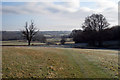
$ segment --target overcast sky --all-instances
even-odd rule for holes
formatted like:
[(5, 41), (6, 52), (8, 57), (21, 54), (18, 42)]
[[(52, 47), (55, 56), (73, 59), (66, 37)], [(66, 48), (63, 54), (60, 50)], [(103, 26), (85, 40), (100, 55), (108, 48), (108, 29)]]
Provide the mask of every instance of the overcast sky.
[(34, 20), (34, 22), (37, 28), (41, 31), (70, 31), (74, 29), (80, 29), (83, 22), (84, 22), (85, 18), (86, 17), (94, 13), (99, 13), (103, 14), (111, 25), (109, 26), (117, 25), (118, 23), (118, 0), (96, 0), (88, 2), (87, 1), (85, 2), (78, 0), (68, 0), (72, 2), (64, 2), (66, 1), (61, 2), (57, 2), (54, 0), (55, 1), (47, 2), (3, 2), (2, 5), (2, 26), (3, 30), (21, 30), (24, 28), (25, 24), (26, 20), (27, 21), (30, 23), (31, 20)]

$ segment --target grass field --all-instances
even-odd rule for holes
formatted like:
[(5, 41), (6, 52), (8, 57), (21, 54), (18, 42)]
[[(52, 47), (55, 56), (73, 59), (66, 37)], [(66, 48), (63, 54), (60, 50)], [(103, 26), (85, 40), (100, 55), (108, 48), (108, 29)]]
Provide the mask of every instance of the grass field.
[[(20, 41), (14, 40), (16, 41), (12, 40), (14, 41), (2, 41), (2, 45), (18, 45), (19, 46), (24, 45), (28, 45), (28, 43), (24, 41)], [(31, 45), (45, 45), (45, 43), (35, 42), (31, 42)]]
[(117, 78), (118, 74), (118, 56), (118, 51), (112, 50), (103, 50), (87, 49), (83, 49), (65, 48), (56, 48), (38, 47), (3, 47), (2, 56), (2, 66), (3, 78)]
[[(9, 45), (14, 46), (15, 45), (19, 46), (23, 45), (27, 45), (29, 44), (25, 41), (21, 41), (23, 40), (19, 41), (21, 40), (13, 40), (9, 41), (0, 41), (0, 43), (3, 43), (1, 44), (0, 45), (6, 45), (4, 46)], [(31, 41), (31, 45), (46, 45), (47, 42), (46, 43), (42, 43), (33, 41), (32, 43)], [(60, 42), (60, 38), (59, 41), (57, 39), (56, 41), (52, 39), (46, 41), (50, 42), (56, 44), (61, 44)], [(74, 44), (74, 42), (66, 41), (65, 44)]]

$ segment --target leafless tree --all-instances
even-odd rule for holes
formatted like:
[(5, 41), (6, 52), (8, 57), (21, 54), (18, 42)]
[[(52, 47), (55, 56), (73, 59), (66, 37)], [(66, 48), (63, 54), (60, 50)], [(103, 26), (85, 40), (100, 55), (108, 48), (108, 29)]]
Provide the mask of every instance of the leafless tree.
[(22, 30), (23, 37), (25, 37), (28, 42), (29, 47), (31, 42), (31, 41), (37, 33), (39, 30), (38, 31), (34, 24), (32, 20), (31, 19), (31, 23), (28, 27), (28, 25), (27, 21), (24, 28), (26, 29)]
[(84, 24), (83, 22), (83, 27), (82, 27), (84, 30), (95, 31), (98, 33), (98, 43), (100, 47), (102, 44), (102, 37), (103, 35), (102, 34), (103, 30), (107, 28), (109, 25), (109, 24), (106, 19), (102, 14), (93, 14), (90, 16), (86, 17)]
[(109, 24), (106, 19), (102, 14), (93, 14), (90, 16), (86, 17), (85, 21), (83, 25), (83, 29), (87, 28), (86, 27), (90, 29), (91, 30), (101, 31), (109, 26)]

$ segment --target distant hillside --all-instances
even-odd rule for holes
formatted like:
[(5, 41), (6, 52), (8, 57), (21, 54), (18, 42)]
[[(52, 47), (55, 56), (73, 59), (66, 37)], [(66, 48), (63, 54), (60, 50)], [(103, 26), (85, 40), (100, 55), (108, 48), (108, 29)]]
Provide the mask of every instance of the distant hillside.
[(42, 31), (39, 33), (41, 33), (45, 35), (53, 35), (57, 36), (62, 35), (67, 35), (71, 33), (71, 31)]
[[(38, 31), (37, 38), (39, 36), (43, 36), (43, 35), (47, 38), (58, 38), (64, 35), (68, 35), (72, 32), (70, 31), (40, 31), (39, 33)], [(23, 39), (22, 35), (20, 31), (2, 31), (2, 40), (23, 40)], [(1, 36), (1, 31), (0, 34)]]

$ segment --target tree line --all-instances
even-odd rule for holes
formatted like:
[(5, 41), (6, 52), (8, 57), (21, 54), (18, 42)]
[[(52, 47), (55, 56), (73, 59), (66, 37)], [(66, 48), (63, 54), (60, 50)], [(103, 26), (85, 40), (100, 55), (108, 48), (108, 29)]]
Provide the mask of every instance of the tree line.
[[(1, 37), (2, 41), (8, 41), (13, 40), (26, 41), (26, 38), (22, 36), (24, 35), (20, 32), (22, 31), (3, 31), (0, 33), (2, 36), (1, 35), (2, 39)], [(42, 42), (42, 43), (46, 41), (46, 36), (45, 38), (44, 34), (39, 31), (34, 37), (32, 40), (33, 41)]]
[(74, 39), (72, 40), (76, 42), (74, 43), (87, 43), (91, 46), (99, 46), (99, 47), (103, 46), (103, 42), (105, 41), (120, 40), (119, 34), (120, 32), (120, 26), (117, 26), (109, 27), (110, 24), (108, 23), (105, 17), (101, 14), (93, 14), (90, 16), (86, 17), (84, 22), (82, 26), (82, 29), (77, 30), (73, 30), (71, 34), (70, 33), (70, 37), (71, 37)]

